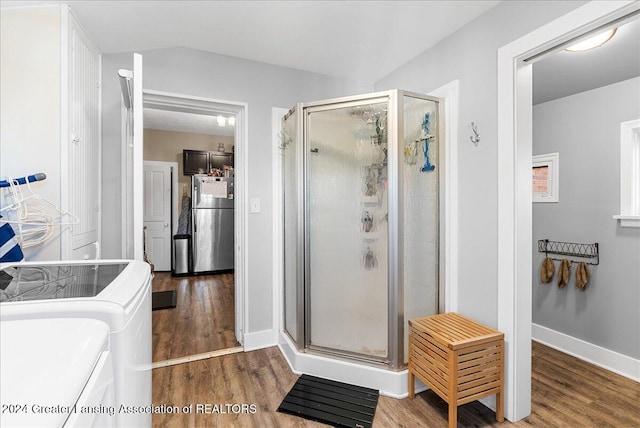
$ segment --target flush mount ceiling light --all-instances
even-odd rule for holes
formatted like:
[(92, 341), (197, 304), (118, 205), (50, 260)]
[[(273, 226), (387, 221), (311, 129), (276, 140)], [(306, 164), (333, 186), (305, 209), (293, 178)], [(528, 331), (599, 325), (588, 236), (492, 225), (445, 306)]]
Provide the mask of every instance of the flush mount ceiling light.
[(222, 116), (220, 114), (217, 118), (217, 123), (219, 127), (224, 127), (225, 125), (225, 118)]
[(235, 126), (235, 117), (229, 117), (228, 120), (228, 125), (231, 126)]
[(568, 47), (564, 50), (571, 52), (580, 52), (592, 49), (601, 46), (610, 40), (615, 34), (617, 29), (614, 28), (595, 35), (582, 41)]

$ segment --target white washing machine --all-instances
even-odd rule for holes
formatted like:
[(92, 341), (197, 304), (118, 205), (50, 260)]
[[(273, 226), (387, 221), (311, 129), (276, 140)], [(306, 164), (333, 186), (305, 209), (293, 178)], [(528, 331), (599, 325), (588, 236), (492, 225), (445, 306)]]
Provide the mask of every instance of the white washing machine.
[(102, 321), (76, 318), (9, 321), (0, 322), (0, 402), (2, 409), (0, 416), (0, 427), (63, 427), (67, 428), (106, 427), (115, 427), (114, 383), (112, 362), (109, 350), (109, 327)]
[(100, 261), (42, 262), (26, 262), (4, 266), (0, 273), (0, 318), (2, 322), (28, 319), (73, 318), (88, 318), (102, 321), (109, 326), (111, 351), (114, 371), (116, 416), (117, 427), (151, 427), (151, 278), (149, 266), (145, 262), (120, 260)]

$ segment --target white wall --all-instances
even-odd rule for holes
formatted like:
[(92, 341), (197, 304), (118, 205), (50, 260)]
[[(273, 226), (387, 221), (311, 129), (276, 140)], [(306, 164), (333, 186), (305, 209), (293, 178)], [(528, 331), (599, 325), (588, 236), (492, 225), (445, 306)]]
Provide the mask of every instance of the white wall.
[[(578, 1), (520, 1), (516, 2), (502, 2), (469, 24), (374, 84), (377, 91), (396, 87), (426, 93), (456, 79), (460, 82), (459, 141), (451, 142), (458, 145), (459, 221), (458, 311), (488, 325), (497, 326), (497, 102), (497, 49), (585, 3)], [(469, 140), (471, 121), (476, 123), (482, 140), (476, 148)]]
[[(533, 155), (560, 152), (559, 203), (533, 203), (533, 323), (640, 360), (640, 336), (636, 333), (640, 324), (640, 313), (637, 306), (640, 300), (640, 228), (622, 228), (612, 217), (620, 209), (620, 123), (640, 118), (640, 77), (533, 106)], [(585, 291), (575, 288), (575, 262), (572, 266), (570, 283), (561, 290), (555, 280), (549, 284), (541, 284), (539, 272), (544, 254), (537, 252), (537, 239), (584, 243), (598, 242), (600, 247), (600, 265), (589, 267), (592, 275)]]
[[(245, 310), (249, 315), (249, 325), (245, 327), (245, 333), (272, 329), (272, 276), (272, 184), (271, 107), (290, 107), (299, 102), (370, 92), (373, 88), (371, 84), (346, 80), (185, 48), (168, 48), (141, 52), (144, 57), (144, 89), (149, 89), (230, 101), (248, 103), (248, 198), (257, 197), (261, 199), (261, 213), (249, 215), (248, 236), (248, 306)], [(132, 53), (118, 53), (103, 56), (103, 199), (104, 205), (103, 222), (103, 257), (120, 257), (120, 208), (121, 128), (120, 91), (117, 73), (118, 68), (131, 68)]]
[[(0, 176), (3, 180), (7, 175), (15, 178), (41, 172), (47, 175), (46, 181), (32, 184), (32, 189), (56, 205), (61, 206), (60, 184), (61, 180), (60, 159), (61, 139), (61, 11), (59, 6), (19, 9), (2, 9), (0, 14)], [(59, 260), (61, 255), (60, 238), (54, 237), (41, 246), (25, 250), (26, 260)], [(55, 230), (55, 237), (60, 230)], [(3, 200), (0, 206), (5, 206)]]

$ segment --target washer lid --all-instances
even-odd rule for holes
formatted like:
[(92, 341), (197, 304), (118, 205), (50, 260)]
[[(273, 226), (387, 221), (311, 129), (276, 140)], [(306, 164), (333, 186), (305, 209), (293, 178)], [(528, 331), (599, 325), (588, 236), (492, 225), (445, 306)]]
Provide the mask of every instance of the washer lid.
[(84, 297), (94, 297), (104, 290), (126, 267), (129, 263), (107, 263), (99, 264), (93, 263), (91, 264), (17, 264), (7, 267), (0, 271), (0, 302), (29, 301)]
[(102, 352), (108, 350), (109, 338), (109, 330), (107, 324), (97, 320), (83, 319), (40, 319), (38, 320), (4, 321), (0, 322), (0, 398), (2, 405), (13, 406), (0, 414), (0, 426), (41, 426), (60, 427), (65, 423), (93, 370)]

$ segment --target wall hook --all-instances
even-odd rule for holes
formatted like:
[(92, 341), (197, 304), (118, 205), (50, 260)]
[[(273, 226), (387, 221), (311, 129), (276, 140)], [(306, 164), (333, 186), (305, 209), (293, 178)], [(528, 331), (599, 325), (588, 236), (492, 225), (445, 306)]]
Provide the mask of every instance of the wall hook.
[(473, 122), (471, 122), (471, 129), (474, 135), (470, 136), (470, 140), (476, 147), (480, 141), (480, 134), (478, 133), (476, 124)]

